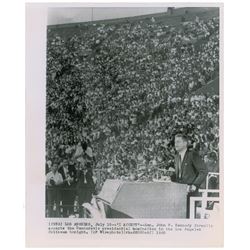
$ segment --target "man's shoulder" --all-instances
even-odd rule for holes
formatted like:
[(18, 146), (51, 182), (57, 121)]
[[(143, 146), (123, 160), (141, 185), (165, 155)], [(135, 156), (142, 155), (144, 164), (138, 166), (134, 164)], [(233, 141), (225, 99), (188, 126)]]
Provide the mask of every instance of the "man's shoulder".
[(59, 175), (62, 175), (62, 173), (58, 170), (56, 173)]
[(191, 148), (192, 149), (187, 149), (187, 151), (186, 151), (189, 156), (195, 157), (199, 157), (200, 156), (198, 151), (195, 150)]

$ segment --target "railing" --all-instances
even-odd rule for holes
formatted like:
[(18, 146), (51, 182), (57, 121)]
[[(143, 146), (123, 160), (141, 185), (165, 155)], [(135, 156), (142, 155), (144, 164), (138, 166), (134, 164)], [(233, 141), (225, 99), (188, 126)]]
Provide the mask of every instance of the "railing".
[[(202, 219), (207, 219), (219, 212), (218, 211), (220, 206), (215, 205), (220, 203), (220, 190), (218, 189), (209, 189), (209, 183), (211, 179), (211, 177), (217, 176), (218, 179), (219, 177), (220, 173), (209, 172), (206, 179), (206, 188), (204, 189), (199, 189), (200, 194), (201, 192), (201, 197), (190, 197), (190, 210), (189, 218), (192, 219), (198, 218), (198, 217)], [(212, 209), (208, 209), (209, 205), (208, 206), (209, 202), (213, 206)], [(196, 206), (196, 202), (200, 202), (202, 206)], [(209, 194), (212, 194), (216, 196), (209, 196)]]

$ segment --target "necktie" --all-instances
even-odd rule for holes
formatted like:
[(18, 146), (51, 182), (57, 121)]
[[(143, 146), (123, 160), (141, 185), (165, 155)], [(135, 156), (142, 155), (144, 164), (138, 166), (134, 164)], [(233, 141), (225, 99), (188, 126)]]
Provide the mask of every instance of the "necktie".
[(181, 162), (181, 156), (182, 155), (178, 154), (178, 178), (181, 179), (182, 175)]

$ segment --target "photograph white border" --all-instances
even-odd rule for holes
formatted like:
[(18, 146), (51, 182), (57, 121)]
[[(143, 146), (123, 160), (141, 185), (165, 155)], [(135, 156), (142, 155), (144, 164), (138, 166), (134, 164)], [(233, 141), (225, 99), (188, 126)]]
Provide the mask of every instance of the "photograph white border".
[[(181, 235), (178, 233), (169, 237), (150, 237), (146, 236), (120, 237), (109, 237), (106, 235), (103, 237), (95, 237), (92, 235), (83, 239), (79, 237), (66, 237), (48, 236), (47, 231), (47, 225), (48, 219), (45, 218), (44, 206), (45, 202), (44, 172), (45, 160), (45, 108), (46, 86), (46, 43), (47, 21), (47, 7), (55, 7), (59, 5), (54, 3), (52, 4), (38, 4), (34, 5), (30, 4), (26, 4), (26, 242), (27, 246), (53, 247), (64, 246), (81, 246), (112, 247), (116, 246), (139, 247), (153, 247), (157, 246), (162, 247), (205, 247), (223, 246), (223, 215), (216, 223), (217, 227), (210, 239), (207, 234), (202, 236), (197, 237), (198, 233)], [(222, 131), (223, 125), (223, 88), (223, 46), (221, 38), (220, 43), (220, 127), (220, 142), (223, 142), (223, 135)], [(185, 6), (197, 6), (202, 7), (206, 6), (221, 7), (220, 22), (223, 26), (223, 4), (201, 4), (193, 3), (190, 5), (185, 2)], [(76, 6), (86, 7), (95, 6), (101, 7), (107, 4), (81, 4), (77, 3)], [(220, 157), (220, 170), (223, 176), (223, 157)], [(144, 2), (139, 4), (132, 4), (133, 7), (146, 7)], [(132, 6), (125, 3), (120, 5), (116, 3), (115, 7), (126, 6)], [(154, 4), (150, 3), (146, 6), (155, 6), (159, 7), (162, 3)], [(163, 3), (164, 8), (170, 5), (168, 3)], [(72, 6), (72, 4), (65, 3), (64, 6)], [(220, 152), (224, 151), (220, 143)], [(223, 180), (220, 185), (223, 187)], [(223, 195), (221, 199), (223, 205)], [(182, 241), (178, 240), (182, 236)], [(172, 220), (176, 222), (181, 220)], [(165, 221), (161, 219), (160, 222)]]

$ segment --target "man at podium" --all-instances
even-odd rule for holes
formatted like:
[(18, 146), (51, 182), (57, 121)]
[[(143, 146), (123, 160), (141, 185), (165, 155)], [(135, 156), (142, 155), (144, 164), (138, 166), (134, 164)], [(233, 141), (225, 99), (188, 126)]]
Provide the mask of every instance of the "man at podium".
[(208, 172), (206, 166), (202, 160), (198, 152), (188, 148), (188, 138), (183, 134), (175, 134), (175, 147), (176, 151), (175, 160), (175, 172), (172, 178), (174, 181), (188, 185), (187, 204), (187, 217), (189, 217), (189, 207), (190, 203), (189, 201), (191, 196), (199, 196), (198, 190), (200, 186), (206, 177)]

